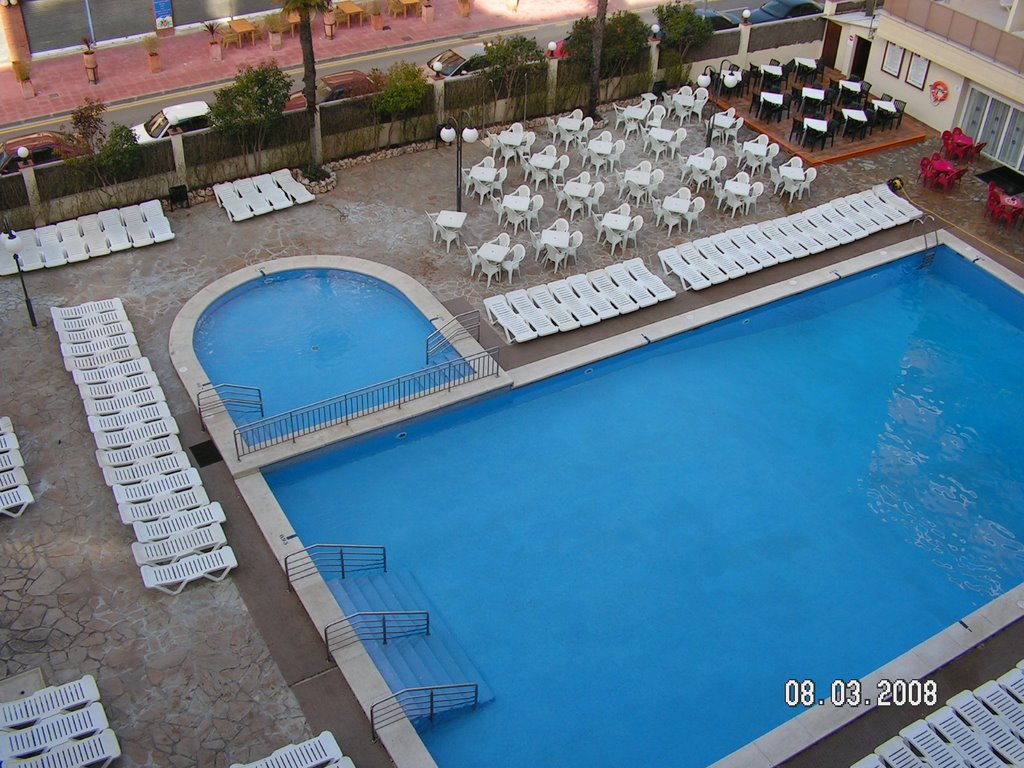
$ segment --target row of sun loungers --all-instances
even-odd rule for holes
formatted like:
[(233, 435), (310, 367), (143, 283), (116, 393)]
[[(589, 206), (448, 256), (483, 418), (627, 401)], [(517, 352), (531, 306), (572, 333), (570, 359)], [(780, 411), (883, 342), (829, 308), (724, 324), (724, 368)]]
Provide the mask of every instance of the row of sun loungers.
[(577, 275), (525, 290), (515, 290), (505, 294), (483, 299), (489, 320), (502, 328), (508, 342), (523, 342), (558, 332), (569, 331), (664, 301), (677, 295), (662, 280), (649, 271), (641, 259), (636, 258), (582, 275)]
[[(119, 298), (51, 310), (67, 368), (74, 375), (97, 446), (96, 458), (107, 484), (111, 488), (123, 523), (133, 525), (137, 540), (131, 547), (146, 587), (172, 594), (179, 594), (187, 584), (200, 578), (220, 581), (238, 564), (220, 525), (226, 520), (220, 504), (209, 500), (199, 474), (180, 445), (178, 424), (166, 404), (166, 397), (147, 358), (139, 356), (131, 324)], [(134, 356), (108, 361), (111, 351), (134, 349)]]
[[(110, 209), (55, 224), (17, 232), (22, 242), (18, 254), (23, 270), (27, 271), (79, 262), (132, 248), (138, 248), (173, 239), (174, 235), (159, 200), (151, 200), (141, 204), (128, 206), (120, 209)], [(0, 262), (0, 275), (13, 274), (18, 270), (13, 260)]]
[(4, 765), (28, 768), (80, 768), (84, 766), (104, 767), (121, 754), (120, 744), (110, 728), (95, 680), (90, 674), (82, 678), (62, 685), (45, 688), (27, 697), (0, 705), (0, 760)]
[(280, 748), (267, 757), (250, 763), (234, 763), (228, 768), (355, 768), (351, 758), (344, 756), (332, 732), (324, 731), (314, 738), (298, 744), (290, 745)]
[(1009, 765), (1024, 765), (1024, 660), (1009, 672), (976, 688), (973, 692), (965, 690), (948, 700), (944, 707), (899, 731), (899, 735), (881, 745), (871, 754), (856, 763), (852, 768), (931, 768), (936, 765), (945, 768), (1004, 768)]
[(881, 230), (904, 224), (921, 215), (921, 211), (893, 192), (884, 184), (867, 191), (847, 196), (788, 217), (741, 227), (660, 251), (658, 256), (665, 274), (673, 273), (679, 277), (685, 289), (697, 290), (751, 273), (776, 264), (800, 258), (860, 239)]
[(28, 480), (24, 470), (24, 462), (20, 450), (20, 445), (9, 417), (0, 417), (0, 514), (14, 518), (19, 517), (34, 500), (28, 485)]
[(291, 176), (290, 170), (282, 169), (271, 173), (214, 185), (213, 190), (218, 203), (226, 212), (230, 221), (235, 222), (240, 221), (314, 200), (315, 196)]

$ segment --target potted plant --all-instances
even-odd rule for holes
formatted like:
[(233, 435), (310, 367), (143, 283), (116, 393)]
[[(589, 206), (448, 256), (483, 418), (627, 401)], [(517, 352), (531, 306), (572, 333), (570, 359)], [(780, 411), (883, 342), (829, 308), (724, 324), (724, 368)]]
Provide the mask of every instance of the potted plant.
[(287, 22), (281, 13), (270, 13), (265, 18), (265, 22), (268, 34), (269, 42), (271, 49), (276, 51), (281, 49), (283, 45), (283, 33), (287, 30), (288, 26)]
[(458, 0), (458, 10), (459, 16), (464, 17), (469, 17), (471, 12), (472, 4), (472, 0)]
[(209, 21), (202, 24), (210, 35), (209, 46), (209, 55), (211, 60), (216, 61), (221, 61), (223, 53), (221, 44), (217, 37), (221, 25), (217, 22)]
[(160, 72), (161, 68), (159, 49), (160, 43), (159, 38), (154, 34), (145, 36), (142, 40), (142, 46), (147, 54), (150, 72), (155, 73)]
[(326, 39), (331, 40), (334, 38), (334, 34), (336, 23), (336, 12), (333, 5), (322, 13), (322, 17)]
[(422, 3), (421, 10), (422, 19), (426, 23), (430, 23), (434, 21), (435, 10), (430, 1), (431, 0), (426, 0)]
[(84, 47), (83, 56), (84, 65), (86, 69), (88, 81), (92, 84), (98, 84), (98, 68), (95, 51), (93, 47), (93, 41), (87, 37), (82, 37), (82, 43)]
[(35, 97), (35, 92), (34, 87), (30, 79), (31, 67), (31, 60), (15, 60), (11, 62), (13, 73), (21, 86), (24, 99)]
[(369, 0), (366, 7), (369, 14), (370, 14), (372, 27), (375, 31), (383, 31), (384, 23), (379, 0)]

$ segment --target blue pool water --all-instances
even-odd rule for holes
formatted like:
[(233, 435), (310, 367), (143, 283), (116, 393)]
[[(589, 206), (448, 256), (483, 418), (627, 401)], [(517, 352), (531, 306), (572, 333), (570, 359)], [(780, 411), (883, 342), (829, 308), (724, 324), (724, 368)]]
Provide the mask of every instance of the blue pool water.
[(355, 272), (333, 269), (308, 269), (277, 273), (248, 282), (223, 296), (202, 314), (193, 338), (194, 349), (212, 384), (228, 383), (259, 387), (263, 393), (265, 412), (269, 415), (302, 406), (421, 369), (425, 363), (425, 339), (435, 328), (406, 297), (383, 281)]
[(832, 679), (860, 678), (1017, 584), (1024, 578), (1022, 461), (1024, 453), (1024, 303), (1019, 295), (944, 249), (929, 268), (915, 257), (470, 407), (380, 436), (265, 473), (268, 482), (303, 542), (385, 543), (391, 566), (410, 570), (494, 691), (495, 702), (423, 734), (441, 768), (510, 765), (606, 766), (637, 765), (705, 766), (800, 712), (784, 703), (785, 680), (815, 678), (826, 692)]

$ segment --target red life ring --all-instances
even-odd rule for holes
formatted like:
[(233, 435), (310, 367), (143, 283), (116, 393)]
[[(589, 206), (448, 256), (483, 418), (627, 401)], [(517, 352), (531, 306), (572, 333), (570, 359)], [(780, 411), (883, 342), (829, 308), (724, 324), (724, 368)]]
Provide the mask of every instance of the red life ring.
[(930, 87), (931, 99), (934, 105), (945, 101), (949, 95), (949, 88), (947, 84), (942, 81), (934, 81)]

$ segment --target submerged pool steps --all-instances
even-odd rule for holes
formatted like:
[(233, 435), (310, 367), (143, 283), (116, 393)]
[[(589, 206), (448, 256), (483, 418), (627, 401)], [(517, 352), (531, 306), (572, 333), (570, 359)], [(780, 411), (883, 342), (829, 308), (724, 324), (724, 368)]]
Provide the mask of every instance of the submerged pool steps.
[(414, 611), (425, 610), (430, 612), (430, 634), (397, 638), (385, 644), (378, 640), (363, 641), (393, 693), (409, 688), (470, 683), (479, 684), (478, 706), (492, 701), (495, 696), (471, 660), (458, 643), (453, 633), (429, 603), (412, 574), (408, 572), (390, 570), (386, 573), (376, 573), (354, 576), (344, 579), (328, 579), (328, 584), (346, 615), (371, 611)]

